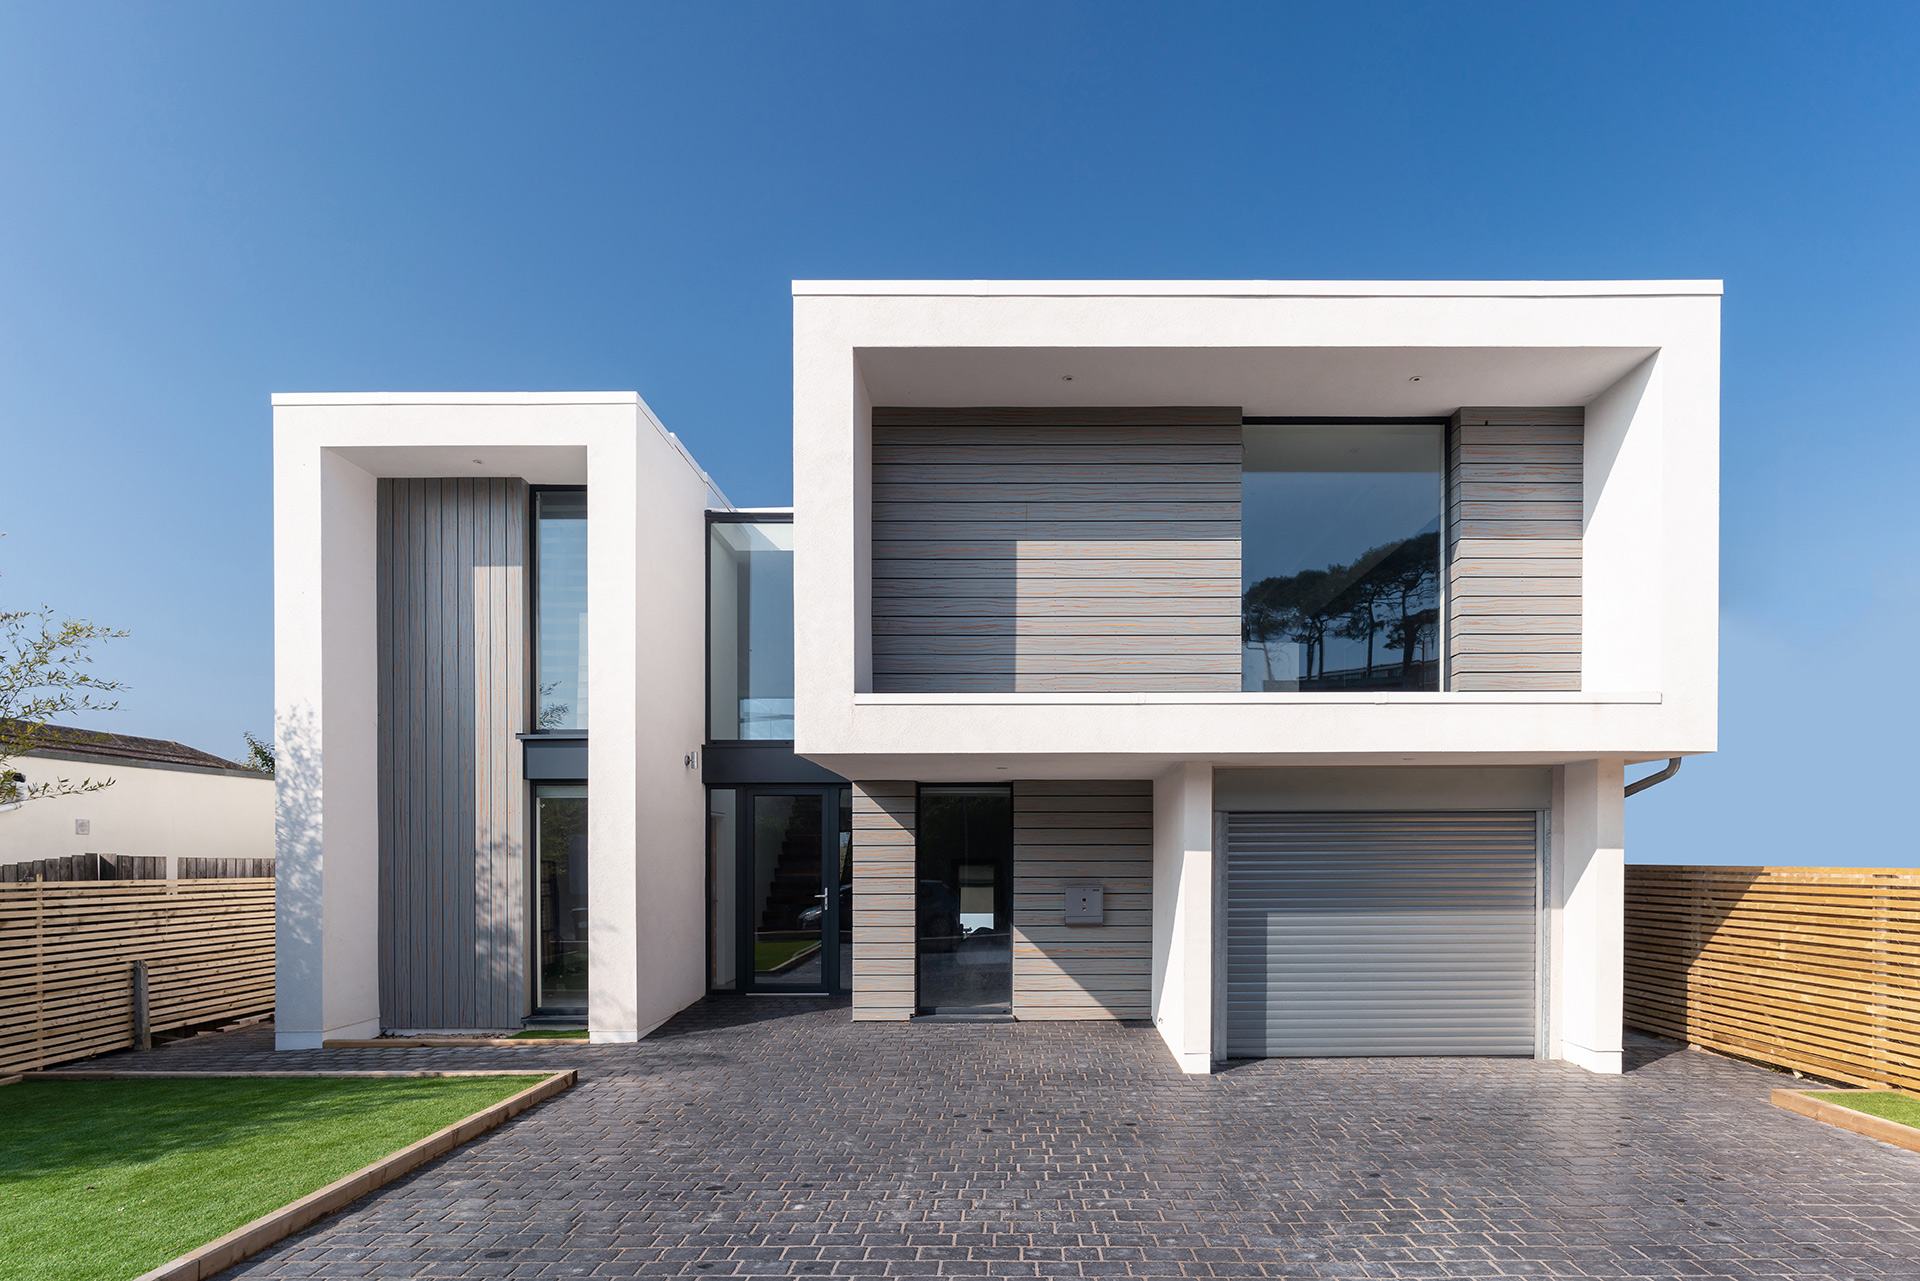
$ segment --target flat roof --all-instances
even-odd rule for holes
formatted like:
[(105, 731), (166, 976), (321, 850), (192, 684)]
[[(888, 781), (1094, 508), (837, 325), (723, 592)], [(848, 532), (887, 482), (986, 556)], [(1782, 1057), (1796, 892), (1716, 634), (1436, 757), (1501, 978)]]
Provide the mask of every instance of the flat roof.
[(1034, 296), (1365, 297), (1530, 297), (1721, 296), (1725, 290), (1722, 280), (1475, 281), (1072, 280), (796, 280), (791, 283), (793, 296)]

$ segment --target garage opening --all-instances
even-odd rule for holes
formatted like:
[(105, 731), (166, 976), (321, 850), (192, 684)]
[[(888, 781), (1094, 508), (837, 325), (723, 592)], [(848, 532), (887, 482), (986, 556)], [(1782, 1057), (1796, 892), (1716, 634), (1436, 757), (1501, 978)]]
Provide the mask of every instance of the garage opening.
[(1226, 816), (1225, 1050), (1229, 1058), (1426, 1055), (1533, 1055), (1537, 1053), (1542, 826), (1537, 812), (1235, 813)]

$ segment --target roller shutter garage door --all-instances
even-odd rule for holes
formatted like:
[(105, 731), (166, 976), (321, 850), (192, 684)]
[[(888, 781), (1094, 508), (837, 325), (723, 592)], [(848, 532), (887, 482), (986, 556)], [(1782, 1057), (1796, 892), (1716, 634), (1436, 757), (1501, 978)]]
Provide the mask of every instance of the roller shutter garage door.
[(1457, 812), (1232, 814), (1227, 817), (1227, 1056), (1532, 1055), (1535, 1051), (1539, 852), (1538, 817), (1532, 812)]

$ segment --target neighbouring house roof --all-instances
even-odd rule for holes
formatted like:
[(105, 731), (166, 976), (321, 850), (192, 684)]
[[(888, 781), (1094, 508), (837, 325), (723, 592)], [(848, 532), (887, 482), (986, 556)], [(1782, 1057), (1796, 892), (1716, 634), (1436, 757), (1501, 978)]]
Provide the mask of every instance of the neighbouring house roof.
[[(239, 763), (172, 741), (49, 725), (36, 732), (37, 742), (30, 754), (129, 762), (138, 764), (256, 772)], [(15, 722), (0, 722), (0, 742), (8, 738)]]

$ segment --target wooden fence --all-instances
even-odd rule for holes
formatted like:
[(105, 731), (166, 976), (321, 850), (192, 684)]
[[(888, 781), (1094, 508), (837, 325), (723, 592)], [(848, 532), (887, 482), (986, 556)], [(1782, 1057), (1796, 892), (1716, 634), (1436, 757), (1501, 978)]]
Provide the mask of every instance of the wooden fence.
[(1851, 1084), (1920, 1089), (1920, 871), (1641, 865), (1626, 868), (1625, 1023), (1646, 1032)]
[[(107, 853), (90, 853), (0, 865), (0, 883), (67, 882), (168, 879), (168, 859), (164, 856), (141, 856)], [(175, 859), (175, 875), (182, 879), (224, 879), (275, 876), (273, 858), (222, 858), (183, 856)]]
[(0, 883), (28, 883), (36, 881), (79, 882), (127, 880), (165, 879), (167, 875), (165, 856), (138, 856), (107, 853), (86, 853), (76, 855), (24, 861), (0, 866)]
[(176, 861), (176, 875), (182, 879), (227, 879), (247, 877), (271, 878), (276, 874), (273, 858), (218, 858), (181, 856)]
[(0, 885), (0, 1074), (29, 1070), (133, 1045), (134, 1023), (132, 970), (134, 961), (147, 962), (149, 1028), (155, 1033), (272, 1010), (274, 1000), (274, 883), (269, 879), (251, 878)]

